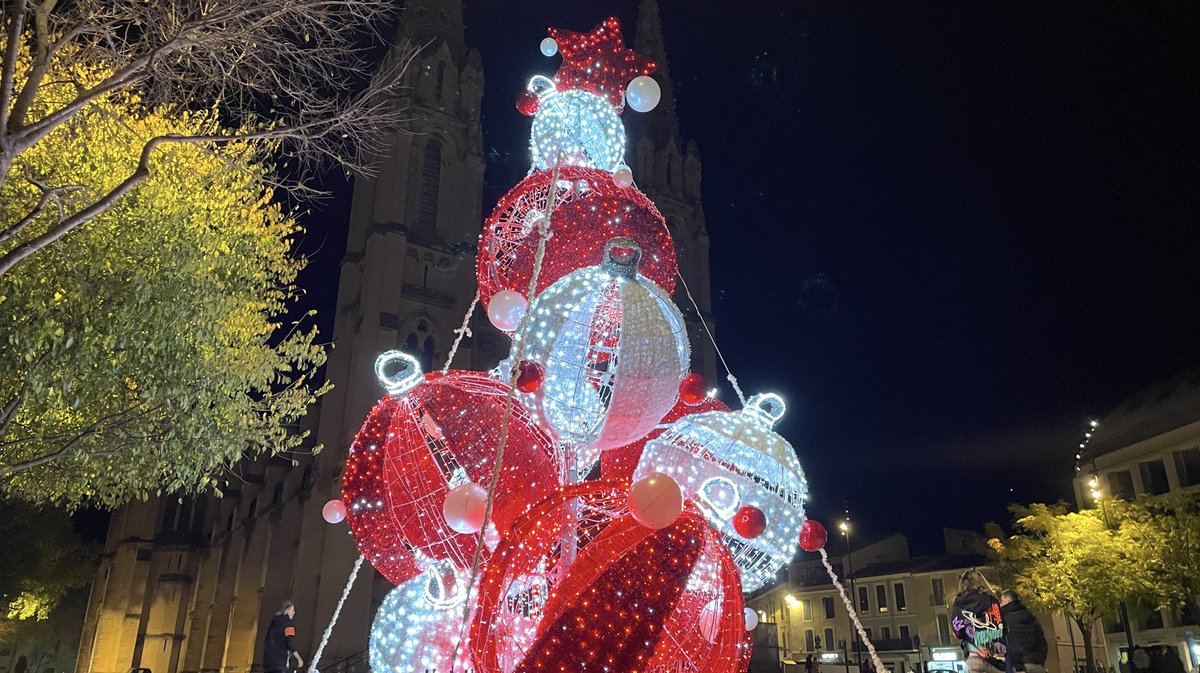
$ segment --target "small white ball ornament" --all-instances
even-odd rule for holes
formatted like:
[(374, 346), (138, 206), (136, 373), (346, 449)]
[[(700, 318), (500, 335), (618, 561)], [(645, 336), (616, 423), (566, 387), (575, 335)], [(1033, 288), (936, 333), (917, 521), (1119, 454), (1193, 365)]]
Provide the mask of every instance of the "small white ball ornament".
[(511, 333), (517, 329), (528, 308), (528, 302), (524, 296), (517, 292), (510, 290), (502, 290), (495, 295), (489, 303), (487, 311), (489, 319), (496, 328), (502, 331)]
[(554, 56), (558, 50), (558, 46), (555, 40), (550, 37), (545, 37), (540, 43), (540, 50), (543, 55), (547, 57)]
[(463, 534), (473, 534), (478, 532), (482, 529), (486, 512), (487, 493), (485, 489), (476, 484), (469, 482), (451, 489), (447, 495), (443, 507), (443, 514), (449, 527), (456, 532)]
[(710, 644), (714, 644), (717, 640), (718, 632), (721, 616), (721, 599), (717, 598), (710, 601), (701, 609), (697, 622), (697, 626), (703, 638)]
[(661, 97), (661, 88), (657, 81), (651, 77), (643, 75), (633, 79), (627, 87), (625, 96), (627, 104), (634, 110), (640, 112), (648, 112), (652, 110), (659, 104)]
[(634, 519), (641, 525), (657, 530), (671, 525), (682, 512), (683, 498), (681, 490), (677, 482), (668, 475), (660, 472), (647, 475), (631, 486), (629, 496), (629, 509)]
[(745, 631), (751, 631), (755, 629), (759, 622), (758, 614), (751, 608), (744, 608)]
[(621, 189), (625, 189), (629, 187), (633, 184), (633, 174), (631, 168), (626, 165), (621, 165), (613, 172), (613, 180), (615, 185)]

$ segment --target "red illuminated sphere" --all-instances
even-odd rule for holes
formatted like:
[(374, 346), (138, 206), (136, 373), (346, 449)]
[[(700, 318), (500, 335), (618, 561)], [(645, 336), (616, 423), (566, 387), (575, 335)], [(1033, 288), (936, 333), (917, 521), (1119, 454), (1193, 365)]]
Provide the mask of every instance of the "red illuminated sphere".
[[(620, 235), (633, 238), (642, 251), (638, 272), (656, 284), (669, 295), (674, 291), (677, 268), (675, 248), (662, 215), (650, 200), (636, 188), (622, 189), (614, 185), (611, 173), (585, 167), (569, 166), (560, 168), (551, 226), (552, 236), (548, 241), (534, 296), (570, 272), (603, 263), (605, 242)], [(477, 277), (481, 300), (485, 308), (497, 292), (508, 289), (527, 295), (540, 235), (538, 223), (544, 219), (552, 170), (533, 172), (502, 198), (486, 221), (480, 238)]]
[(539, 108), (540, 101), (536, 94), (527, 90), (521, 92), (516, 99), (516, 108), (523, 116), (534, 116)]
[[(393, 551), (412, 549), (429, 558), (449, 560), (462, 569), (471, 566), (478, 536), (454, 532), (444, 519), (443, 506), (450, 490), (468, 482), (486, 488), (491, 477), (509, 387), (479, 372), (428, 373), (420, 384), (397, 397), (384, 441), (352, 451), (343, 482), (353, 484), (368, 480), (377, 487), (370, 493), (343, 489), (343, 499), (349, 507), (352, 529), (361, 551), (377, 568), (390, 566)], [(528, 507), (555, 491), (558, 472), (550, 437), (523, 406), (514, 399), (500, 475), (494, 492), (491, 522), (501, 536)], [(380, 570), (394, 583), (393, 574)], [(363, 525), (355, 525), (355, 518), (363, 519)]]
[(762, 535), (766, 528), (767, 520), (763, 511), (753, 506), (744, 506), (735, 513), (732, 523), (735, 531), (742, 539), (752, 539)]
[(520, 392), (527, 393), (532, 393), (537, 391), (540, 387), (544, 378), (544, 368), (539, 363), (527, 360), (523, 360), (519, 364), (518, 378), (516, 387)]
[(818, 521), (811, 519), (807, 519), (802, 526), (799, 538), (799, 546), (804, 550), (810, 552), (816, 552), (823, 548), (827, 541), (828, 534), (826, 528)]
[(679, 396), (682, 401), (687, 404), (693, 406), (701, 404), (707, 398), (707, 385), (703, 376), (697, 373), (688, 373), (681, 381), (679, 389)]
[(422, 569), (397, 532), (389, 511), (380, 504), (386, 502), (388, 495), (387, 484), (383, 476), (383, 466), (388, 430), (400, 400), (390, 395), (385, 395), (370, 412), (354, 440), (350, 449), (342, 482), (341, 498), (347, 510), (347, 519), (360, 551), (382, 575), (394, 584), (400, 584), (418, 575)]
[(646, 443), (660, 435), (665, 428), (684, 416), (712, 411), (730, 411), (729, 407), (715, 398), (705, 396), (696, 407), (689, 405), (681, 400), (677, 401), (673, 408), (662, 418), (654, 430), (641, 439), (621, 447), (604, 451), (601, 455), (601, 474), (604, 479), (619, 482), (628, 485), (639, 462)]

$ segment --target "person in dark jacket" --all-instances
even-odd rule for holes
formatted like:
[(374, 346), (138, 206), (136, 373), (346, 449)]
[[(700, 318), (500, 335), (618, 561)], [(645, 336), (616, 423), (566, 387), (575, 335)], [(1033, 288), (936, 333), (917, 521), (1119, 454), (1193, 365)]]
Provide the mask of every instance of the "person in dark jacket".
[(293, 620), (295, 615), (295, 606), (293, 601), (285, 600), (282, 604), (280, 609), (274, 616), (268, 627), (266, 634), (263, 658), (263, 668), (266, 673), (286, 673), (289, 667), (289, 659), (295, 659), (297, 669), (303, 667), (304, 663), (295, 646), (296, 631)]
[(1048, 648), (1042, 627), (1036, 618), (1020, 600), (1015, 591), (1007, 590), (1001, 594), (1001, 613), (1003, 624), (1004, 639), (1007, 647), (1006, 660), (1010, 671), (1021, 673), (1045, 673), (1044, 667), (1048, 653)]
[(967, 657), (967, 668), (970, 673), (989, 673), (990, 667), (1004, 672), (1006, 647), (1003, 637), (1003, 625), (999, 600), (982, 574), (975, 568), (963, 573), (960, 579), (959, 591), (954, 600), (950, 625), (954, 635), (958, 638)]

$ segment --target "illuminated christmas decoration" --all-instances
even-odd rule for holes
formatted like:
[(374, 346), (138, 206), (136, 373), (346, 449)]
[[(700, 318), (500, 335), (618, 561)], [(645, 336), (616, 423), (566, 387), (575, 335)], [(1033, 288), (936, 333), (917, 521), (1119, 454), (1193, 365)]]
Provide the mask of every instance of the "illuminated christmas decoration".
[(624, 45), (619, 21), (615, 18), (609, 18), (587, 33), (578, 33), (558, 28), (550, 28), (549, 33), (563, 59), (554, 77), (554, 81), (560, 90), (574, 89), (591, 92), (603, 97), (618, 113), (623, 105), (624, 91), (629, 82), (640, 76), (649, 75), (657, 68), (653, 61), (638, 54)]
[[(577, 167), (560, 167), (553, 197), (552, 236), (547, 243), (536, 290), (537, 294), (572, 271), (603, 263), (605, 244), (609, 239), (622, 236), (634, 239), (643, 252), (637, 271), (670, 294), (675, 290), (677, 267), (676, 253), (663, 216), (648, 198), (636, 188), (622, 189), (615, 185), (611, 175), (603, 171)], [(502, 197), (484, 224), (478, 247), (477, 279), (481, 301), (488, 307), (496, 294), (503, 291), (526, 293), (533, 273), (534, 260), (540, 234), (539, 226), (544, 220), (550, 194), (551, 171), (534, 171)]]
[[(349, 508), (352, 530), (363, 554), (380, 572), (399, 585), (414, 568), (413, 556), (449, 560), (458, 568), (470, 568), (478, 537), (457, 531), (445, 520), (444, 507), (451, 490), (466, 484), (488, 485), (496, 451), (495, 436), (506, 413), (508, 386), (480, 373), (455, 371), (428, 374), (418, 380), (411, 374), (417, 367), (415, 360), (407, 360), (400, 375), (380, 378), (390, 389), (390, 419), (385, 436), (378, 424), (371, 426), (370, 442), (356, 442), (350, 453), (343, 482), (343, 500)], [(553, 455), (551, 439), (519, 403), (514, 403), (507, 415), (510, 442), (501, 467), (502, 479), (493, 496), (491, 527), (496, 534), (502, 533), (526, 508), (555, 489), (559, 467)], [(406, 390), (399, 383), (413, 386)]]
[[(435, 566), (423, 574), (398, 586), (387, 595), (378, 611), (371, 630), (368, 654), (371, 669), (374, 673), (455, 672), (469, 671), (475, 668), (471, 660), (469, 643), (461, 641), (463, 605), (466, 599), (464, 577), (447, 568)], [(451, 660), (457, 648), (458, 654), (451, 667)]]
[(611, 172), (623, 162), (626, 141), (624, 127), (612, 106), (601, 97), (586, 91), (575, 90), (559, 91), (552, 89), (539, 95), (537, 108), (531, 132), (531, 148), (535, 169), (548, 169), (557, 163), (595, 168)]
[[(800, 531), (805, 519), (803, 501), (807, 493), (806, 481), (792, 446), (771, 429), (785, 411), (783, 401), (773, 393), (753, 396), (741, 412), (711, 412), (686, 416), (648, 443), (633, 477), (635, 481), (650, 473), (661, 472), (671, 475), (680, 485), (685, 496), (697, 504), (714, 527), (722, 533), (740, 570), (743, 589), (751, 592), (770, 580), (794, 556)], [(736, 513), (744, 506), (754, 507), (765, 516), (765, 530), (752, 538), (740, 537), (735, 526)]]
[(636, 441), (621, 447), (605, 451), (601, 456), (601, 475), (605, 480), (619, 482), (629, 486), (646, 444), (658, 436), (673, 423), (687, 415), (712, 411), (730, 411), (729, 407), (717, 399), (705, 396), (696, 406), (688, 404), (681, 398), (648, 434)]
[(637, 272), (641, 251), (634, 240), (620, 237), (607, 242), (604, 265), (574, 271), (547, 288), (531, 305), (531, 331), (525, 349), (527, 358), (541, 362), (545, 368), (544, 382), (532, 401), (560, 441), (580, 447), (581, 466), (595, 459), (594, 451), (617, 447), (635, 441), (650, 431), (675, 402), (678, 385), (690, 362), (690, 351), (683, 316), (662, 290)]

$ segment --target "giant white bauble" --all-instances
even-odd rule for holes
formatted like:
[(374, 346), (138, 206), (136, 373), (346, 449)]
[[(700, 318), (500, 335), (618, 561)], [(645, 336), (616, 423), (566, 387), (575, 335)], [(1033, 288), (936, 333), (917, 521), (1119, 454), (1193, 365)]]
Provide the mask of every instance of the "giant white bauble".
[(579, 90), (549, 91), (539, 95), (539, 106), (531, 129), (531, 149), (535, 170), (549, 169), (561, 160), (561, 165), (575, 165), (611, 171), (623, 162), (626, 140), (624, 127), (612, 105), (605, 99), (590, 92)]

